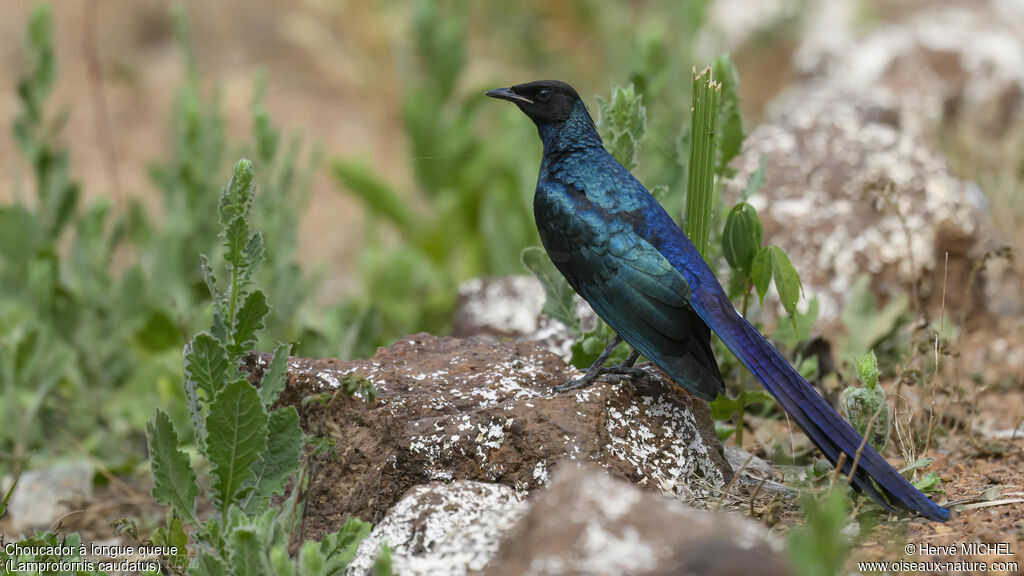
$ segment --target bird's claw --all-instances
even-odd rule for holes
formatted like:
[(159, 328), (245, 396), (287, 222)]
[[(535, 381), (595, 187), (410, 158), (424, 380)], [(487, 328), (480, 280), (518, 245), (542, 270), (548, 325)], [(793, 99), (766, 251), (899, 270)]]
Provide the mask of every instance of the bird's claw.
[(553, 388), (554, 393), (560, 393), (587, 388), (598, 382), (618, 383), (635, 379), (644, 380), (648, 379), (648, 373), (642, 369), (633, 367), (628, 358), (623, 363), (601, 368), (593, 373), (588, 371), (584, 376)]

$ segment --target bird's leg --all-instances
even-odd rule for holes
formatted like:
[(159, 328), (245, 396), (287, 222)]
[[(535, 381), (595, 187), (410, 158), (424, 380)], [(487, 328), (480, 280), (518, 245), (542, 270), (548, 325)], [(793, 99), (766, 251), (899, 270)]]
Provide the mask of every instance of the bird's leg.
[(617, 333), (581, 378), (568, 382), (563, 385), (554, 387), (554, 391), (558, 393), (589, 387), (603, 376), (607, 375), (628, 376), (642, 376), (647, 374), (633, 366), (639, 356), (639, 351), (632, 350), (630, 354), (622, 363), (604, 367), (609, 357), (623, 340)]

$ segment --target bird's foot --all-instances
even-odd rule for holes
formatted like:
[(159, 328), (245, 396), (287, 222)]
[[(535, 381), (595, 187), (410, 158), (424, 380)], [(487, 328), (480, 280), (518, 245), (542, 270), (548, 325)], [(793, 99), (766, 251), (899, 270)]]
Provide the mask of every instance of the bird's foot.
[[(622, 363), (605, 367), (601, 366), (603, 359), (599, 357), (598, 361), (579, 379), (572, 380), (562, 385), (552, 388), (557, 393), (561, 393), (574, 390), (584, 389), (599, 381), (616, 383), (635, 378), (645, 379), (648, 375), (644, 370), (633, 367), (640, 353), (634, 350)], [(612, 349), (619, 343), (613, 341)], [(608, 355), (602, 354), (605, 360)]]

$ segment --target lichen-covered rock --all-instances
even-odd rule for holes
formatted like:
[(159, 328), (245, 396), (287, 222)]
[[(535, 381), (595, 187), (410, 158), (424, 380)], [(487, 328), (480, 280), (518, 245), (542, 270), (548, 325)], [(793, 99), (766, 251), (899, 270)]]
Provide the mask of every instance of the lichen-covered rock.
[(450, 484), (435, 482), (414, 487), (396, 504), (361, 543), (346, 573), (350, 576), (370, 575), (378, 552), (384, 542), (391, 548), (392, 566), (395, 574), (415, 576), (461, 576), (469, 571), (482, 569), (498, 548), (501, 538), (525, 512), (527, 507), (515, 490), (504, 485), (467, 481), (457, 481)]
[[(459, 285), (459, 296), (454, 310), (452, 335), (456, 337), (479, 336), (493, 338), (508, 338), (536, 343), (567, 361), (571, 358), (575, 336), (569, 328), (557, 320), (543, 314), (542, 310), (546, 297), (542, 284), (534, 276), (506, 276), (500, 277), (473, 278)], [(577, 315), (585, 332), (594, 328), (597, 317), (587, 303), (577, 297)]]
[(645, 491), (592, 468), (565, 467), (559, 470), (553, 483), (532, 502), (528, 511), (508, 534), (482, 574), (489, 576), (521, 575), (613, 575), (628, 574), (640, 576), (691, 574), (706, 576), (745, 574), (774, 575), (789, 574), (788, 568), (775, 550), (779, 546), (760, 524), (732, 513), (702, 511)]
[[(634, 385), (600, 383), (576, 393), (555, 395), (551, 388), (580, 375), (555, 355), (531, 343), (494, 342), (478, 338), (462, 340), (421, 334), (404, 338), (371, 359), (348, 362), (294, 358), (289, 361), (288, 384), (280, 401), (297, 406), (306, 432), (326, 435), (334, 442), (334, 454), (318, 456), (312, 469), (308, 505), (307, 537), (337, 528), (349, 515), (376, 522), (413, 486), (434, 481), (472, 480), (501, 483), (523, 494), (548, 483), (549, 468), (563, 460), (600, 464), (618, 477), (686, 499), (700, 497), (712, 486), (721, 486), (731, 473), (715, 435), (706, 404), (652, 372), (649, 381)], [(332, 394), (343, 381), (356, 375), (367, 378), (377, 388), (378, 400), (372, 404), (338, 393), (329, 401), (303, 401), (311, 395)], [(246, 363), (255, 380), (268, 361), (266, 355), (252, 354)]]
[(457, 337), (480, 336), (492, 336), (500, 338), (515, 338), (536, 333), (541, 327), (543, 318), (541, 312), (545, 299), (544, 289), (538, 280), (531, 276), (507, 276), (501, 277), (475, 278), (462, 283), (458, 289), (458, 297), (453, 318), (452, 335)]
[(894, 113), (902, 130), (932, 140), (940, 130), (958, 126), (985, 137), (978, 141), (1001, 139), (1024, 121), (1024, 12), (1018, 3), (978, 0), (957, 5), (935, 6), (919, 10), (896, 22), (880, 26), (859, 37), (850, 25), (847, 33), (808, 34), (794, 56), (794, 66), (804, 78), (826, 79), (830, 84), (867, 94), (874, 94), (884, 100)]
[[(835, 321), (856, 277), (869, 275), (872, 289), (884, 299), (892, 295), (912, 292), (939, 311), (946, 252), (949, 256), (948, 287), (966, 287), (980, 221), (978, 196), (952, 174), (945, 160), (908, 133), (896, 129), (885, 107), (874, 100), (828, 83), (813, 83), (789, 90), (775, 102), (767, 122), (753, 131), (745, 142), (742, 154), (733, 162), (739, 173), (723, 185), (723, 200), (733, 204), (763, 157), (765, 162), (764, 185), (749, 201), (758, 211), (764, 226), (765, 242), (779, 245), (790, 257), (801, 277), (807, 301), (816, 295), (820, 303), (819, 326)], [(958, 309), (963, 303), (963, 288), (947, 291), (946, 309)], [(968, 296), (970, 303), (980, 303), (980, 289)]]

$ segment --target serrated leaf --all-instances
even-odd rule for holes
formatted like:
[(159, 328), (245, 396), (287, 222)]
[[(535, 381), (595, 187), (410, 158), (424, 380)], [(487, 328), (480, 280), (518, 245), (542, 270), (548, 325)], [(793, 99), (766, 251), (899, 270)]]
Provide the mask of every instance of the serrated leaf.
[(253, 467), (253, 476), (246, 486), (249, 490), (242, 505), (245, 513), (254, 514), (266, 508), (272, 494), (281, 494), (289, 478), (298, 470), (304, 435), (299, 425), (298, 414), (293, 406), (287, 406), (272, 412), (269, 417), (268, 426), (267, 447)]
[(327, 574), (326, 565), (326, 559), (317, 543), (312, 541), (307, 541), (303, 543), (298, 556), (298, 576), (321, 576)]
[(742, 202), (736, 205), (728, 214), (722, 237), (723, 252), (730, 267), (741, 272), (749, 277), (754, 259), (760, 249), (763, 235), (763, 229), (755, 209), (749, 204)]
[(195, 515), (195, 500), (199, 493), (195, 473), (190, 464), (188, 456), (179, 450), (177, 433), (168, 415), (158, 408), (154, 419), (147, 423), (147, 437), (153, 483), (152, 495), (158, 503), (172, 507), (176, 514), (194, 524), (197, 522)]
[(281, 344), (275, 350), (274, 355), (270, 363), (264, 372), (261, 383), (259, 392), (262, 404), (268, 408), (275, 402), (286, 384), (287, 378), (287, 362), (292, 350), (291, 344)]
[(258, 271), (259, 267), (264, 261), (264, 241), (261, 232), (253, 232), (250, 236), (246, 243), (243, 253), (243, 270), (246, 278), (250, 278)]
[(878, 367), (877, 359), (873, 350), (865, 355), (855, 360), (856, 365), (857, 377), (867, 390), (874, 390), (879, 382), (880, 371)]
[(254, 182), (254, 169), (252, 164), (249, 160), (243, 159), (238, 161), (234, 167), (232, 177), (226, 187), (222, 190), (218, 205), (218, 209), (221, 225), (226, 226), (236, 220), (245, 216), (248, 212), (255, 189)]
[(598, 97), (598, 124), (607, 150), (617, 161), (629, 170), (636, 170), (639, 146), (646, 134), (646, 112), (642, 102), (642, 96), (636, 92), (632, 84), (624, 88), (612, 83), (610, 103)]
[(194, 576), (228, 576), (228, 570), (224, 563), (219, 559), (203, 549), (199, 549), (189, 569), (188, 574)]
[(267, 435), (268, 417), (254, 388), (246, 380), (236, 380), (223, 388), (210, 404), (207, 420), (208, 437), (207, 454), (216, 480), (213, 485), (214, 504), (222, 511), (234, 502), (245, 484), (252, 476), (252, 466), (260, 457), (267, 445)]
[(254, 528), (246, 527), (234, 528), (228, 537), (228, 541), (231, 575), (236, 576), (261, 576), (267, 573), (264, 569), (261, 557), (261, 553), (264, 549)]
[(319, 548), (327, 560), (324, 573), (327, 576), (339, 576), (348, 565), (355, 557), (358, 546), (371, 531), (372, 525), (357, 518), (350, 518), (337, 531), (324, 537)]
[(185, 347), (184, 360), (184, 373), (186, 380), (194, 383), (197, 387), (205, 392), (207, 399), (212, 399), (229, 378), (229, 365), (227, 351), (222, 343), (207, 333), (201, 332)]
[(248, 223), (244, 217), (237, 217), (223, 230), (225, 254), (225, 261), (231, 269), (239, 271), (244, 270), (245, 261), (243, 253), (247, 242), (249, 241), (250, 232)]
[(232, 336), (232, 344), (229, 349), (230, 355), (234, 357), (247, 351), (257, 342), (256, 332), (264, 328), (264, 319), (271, 309), (267, 303), (265, 294), (260, 290), (255, 290), (247, 295), (243, 304), (236, 315)]
[(870, 424), (871, 430), (867, 440), (876, 450), (882, 451), (888, 443), (890, 432), (890, 423), (888, 407), (881, 386), (872, 389), (848, 387), (842, 391), (842, 408), (847, 419), (854, 428), (863, 438), (867, 433)]
[(542, 310), (544, 314), (561, 322), (573, 332), (579, 334), (579, 322), (575, 313), (574, 291), (552, 262), (545, 251), (538, 247), (526, 247), (521, 253), (522, 264), (542, 283), (546, 297)]

